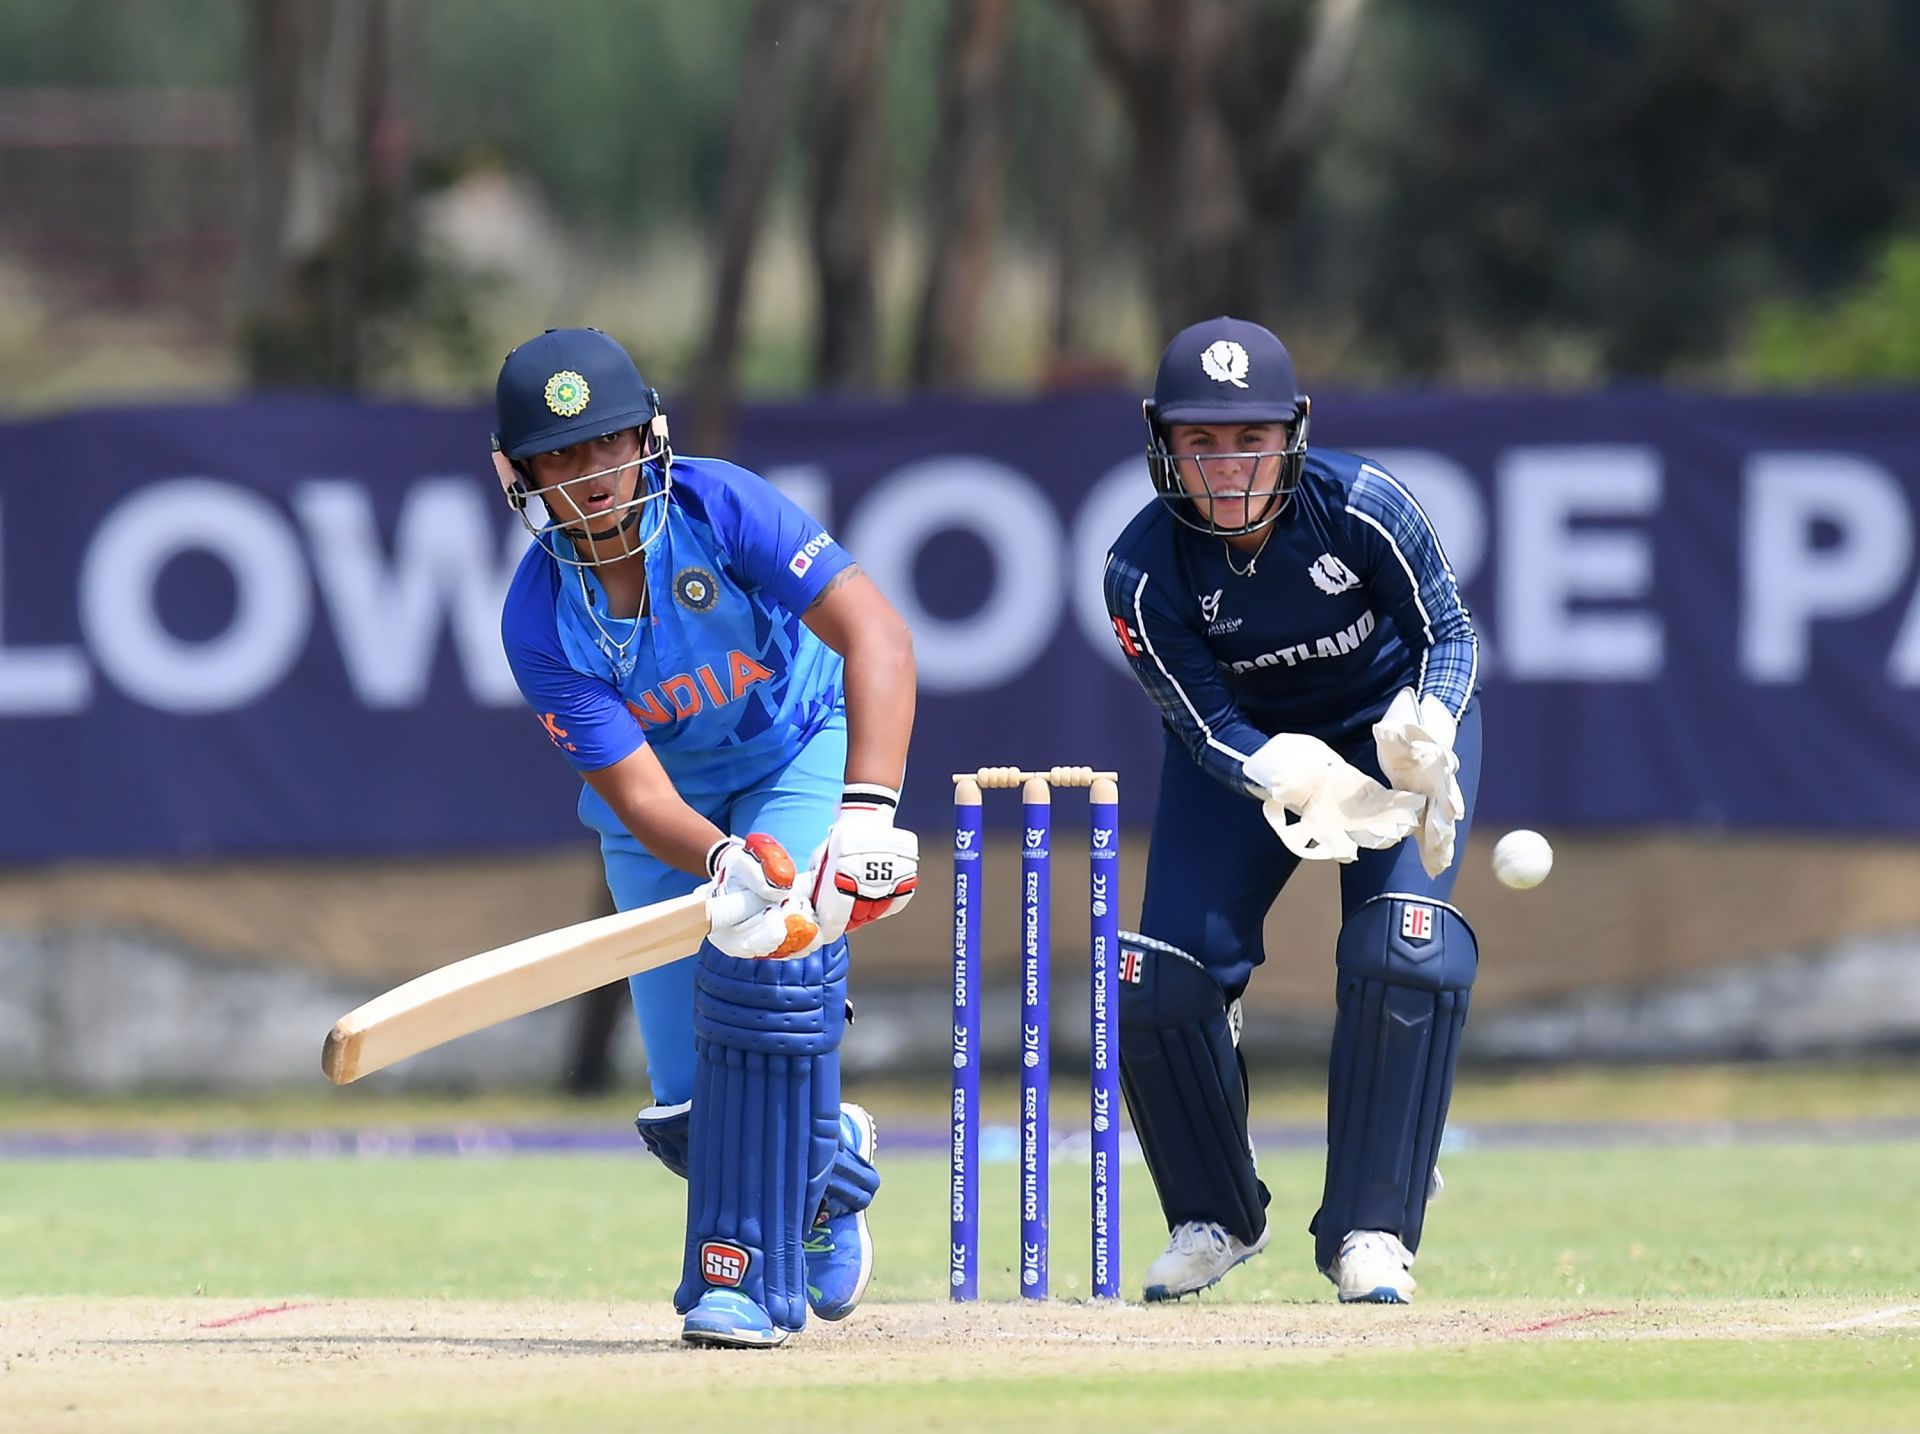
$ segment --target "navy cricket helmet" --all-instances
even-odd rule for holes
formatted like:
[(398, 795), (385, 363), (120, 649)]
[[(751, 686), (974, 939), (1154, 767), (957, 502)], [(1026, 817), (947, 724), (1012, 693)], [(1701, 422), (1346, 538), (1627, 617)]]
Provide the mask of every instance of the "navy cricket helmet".
[[(1258, 323), (1222, 316), (1187, 327), (1174, 337), (1162, 355), (1151, 397), (1142, 403), (1148, 432), (1147, 457), (1154, 488), (1180, 521), (1211, 536), (1229, 537), (1258, 531), (1275, 520), (1299, 482), (1306, 454), (1311, 400), (1298, 391), (1292, 359), (1278, 337)], [(1238, 526), (1221, 527), (1200, 513), (1182, 485), (1169, 444), (1169, 427), (1179, 424), (1282, 424), (1289, 426), (1285, 449), (1248, 453), (1221, 453), (1190, 460), (1200, 465), (1203, 483), (1213, 491), (1204, 466), (1223, 458), (1253, 458), (1279, 457), (1282, 463), (1274, 490), (1278, 499), (1257, 519)]]
[[(659, 535), (671, 482), (672, 456), (667, 421), (657, 392), (645, 383), (631, 357), (619, 343), (597, 328), (550, 329), (514, 348), (505, 358), (496, 383), (496, 427), (492, 442), (496, 471), (508, 498), (538, 539), (561, 561), (580, 566), (595, 566), (624, 557), (649, 545)], [(640, 467), (633, 498), (604, 510), (603, 516), (618, 518), (616, 528), (593, 532), (579, 517), (564, 522), (547, 502), (548, 522), (536, 524), (526, 507), (534, 492), (523, 463), (528, 457), (630, 429), (639, 431), (642, 445), (637, 459), (604, 472), (585, 474), (554, 485), (548, 492), (564, 495), (602, 488), (628, 466)], [(650, 504), (657, 520), (636, 540), (629, 536)], [(591, 558), (578, 557), (575, 542), (592, 539)], [(616, 538), (622, 541), (610, 552), (601, 549)]]
[(512, 461), (629, 428), (647, 429), (661, 410), (658, 394), (644, 382), (631, 357), (621, 345), (599, 329), (550, 329), (511, 350), (496, 381), (496, 446)]

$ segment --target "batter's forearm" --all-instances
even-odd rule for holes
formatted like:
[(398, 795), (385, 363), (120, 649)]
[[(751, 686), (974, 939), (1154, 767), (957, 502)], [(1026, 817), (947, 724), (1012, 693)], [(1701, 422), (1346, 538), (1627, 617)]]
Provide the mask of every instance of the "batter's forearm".
[(627, 830), (648, 853), (678, 870), (707, 877), (706, 856), (714, 844), (729, 835), (681, 799), (650, 749), (643, 748), (610, 767), (583, 774), (586, 781), (606, 803)]
[(879, 634), (859, 643), (846, 655), (844, 677), (848, 737), (845, 782), (872, 784), (898, 789), (902, 783), (915, 711), (917, 674), (910, 638), (903, 624), (896, 634)]

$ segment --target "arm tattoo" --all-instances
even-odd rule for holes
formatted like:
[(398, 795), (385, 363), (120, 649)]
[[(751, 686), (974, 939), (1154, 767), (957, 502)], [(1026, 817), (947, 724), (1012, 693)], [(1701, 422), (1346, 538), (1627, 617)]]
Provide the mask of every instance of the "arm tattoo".
[(851, 564), (830, 579), (817, 595), (806, 611), (810, 612), (830, 594), (849, 580), (860, 573), (859, 564)]

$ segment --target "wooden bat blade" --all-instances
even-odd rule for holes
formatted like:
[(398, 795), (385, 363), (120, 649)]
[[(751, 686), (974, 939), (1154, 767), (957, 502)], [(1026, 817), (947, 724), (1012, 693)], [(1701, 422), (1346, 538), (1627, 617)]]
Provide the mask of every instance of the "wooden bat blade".
[(446, 965), (405, 983), (347, 1013), (334, 1026), (324, 1045), (321, 1068), (334, 1084), (344, 1084), (453, 1039), (693, 954), (711, 929), (704, 891), (548, 932)]

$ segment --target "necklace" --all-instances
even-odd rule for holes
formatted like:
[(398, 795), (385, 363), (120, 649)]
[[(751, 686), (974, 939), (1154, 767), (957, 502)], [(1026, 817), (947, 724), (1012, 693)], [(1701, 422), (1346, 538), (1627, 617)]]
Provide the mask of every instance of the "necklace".
[(1273, 529), (1270, 525), (1263, 535), (1261, 541), (1249, 558), (1245, 570), (1235, 566), (1233, 556), (1234, 550), (1231, 544), (1224, 544), (1227, 564), (1231, 573), (1240, 577), (1249, 577), (1255, 574), (1258, 559), (1272, 536)]
[(637, 640), (649, 604), (647, 590), (643, 584), (639, 607), (625, 642), (616, 638), (600, 620), (584, 568), (576, 568), (582, 591), (583, 603), (600, 640), (598, 645), (610, 664), (617, 681), (623, 680), (632, 673), (637, 663), (637, 654), (630, 654), (629, 650)]

